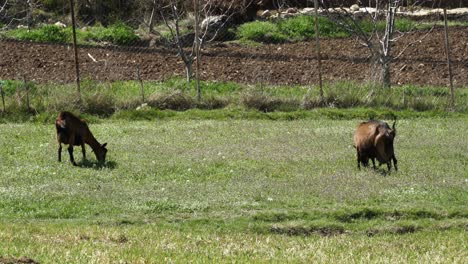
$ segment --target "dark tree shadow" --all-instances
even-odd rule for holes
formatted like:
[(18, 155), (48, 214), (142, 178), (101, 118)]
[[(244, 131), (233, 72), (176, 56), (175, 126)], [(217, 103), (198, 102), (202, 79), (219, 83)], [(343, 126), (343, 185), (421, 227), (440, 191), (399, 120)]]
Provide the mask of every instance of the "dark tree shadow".
[(394, 169), (393, 169), (389, 171), (388, 170), (386, 166), (384, 166), (380, 167), (380, 165), (375, 169), (374, 170), (375, 172), (385, 177), (385, 176), (390, 175), (395, 172)]
[(117, 163), (113, 161), (108, 161), (104, 163), (101, 163), (97, 161), (82, 160), (82, 161), (77, 164), (79, 166), (77, 167), (86, 168), (91, 168), (97, 170), (102, 169), (104, 168), (113, 170), (114, 169), (117, 167)]

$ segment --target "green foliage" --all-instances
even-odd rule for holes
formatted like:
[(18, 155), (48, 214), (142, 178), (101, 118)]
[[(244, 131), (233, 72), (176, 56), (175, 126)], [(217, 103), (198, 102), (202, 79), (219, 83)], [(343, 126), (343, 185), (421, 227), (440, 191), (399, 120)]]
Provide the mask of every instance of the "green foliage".
[(106, 41), (118, 45), (131, 45), (140, 38), (134, 33), (132, 28), (122, 23), (118, 23), (107, 27), (99, 26), (91, 27), (87, 33), (85, 37), (86, 40), (90, 40), (98, 42)]
[(237, 31), (237, 37), (242, 40), (247, 40), (260, 42), (273, 43), (278, 43), (283, 42), (287, 40), (287, 36), (280, 32), (276, 24), (269, 22), (255, 21), (240, 25)]
[[(100, 25), (88, 28), (86, 31), (78, 29), (76, 30), (77, 42), (81, 44), (92, 42), (109, 42), (116, 45), (132, 45), (136, 40), (137, 42), (139, 38), (134, 32), (132, 28), (122, 23), (118, 23), (108, 27), (104, 27)], [(6, 32), (6, 36), (12, 38), (22, 40), (26, 40), (38, 42), (63, 43), (70, 43), (72, 40), (72, 27), (63, 28), (53, 25), (45, 25), (39, 28), (34, 28), (29, 31), (26, 29), (17, 29)]]
[[(271, 42), (297, 41), (310, 39), (315, 36), (315, 17), (303, 15), (275, 22), (262, 22), (256, 21), (243, 24), (238, 28), (237, 33), (238, 38), (245, 41)], [(324, 17), (319, 17), (319, 25), (320, 35), (323, 37), (344, 37), (350, 35), (344, 31), (330, 20)]]
[[(426, 30), (431, 28), (432, 24), (421, 22), (416, 21), (406, 18), (399, 18), (395, 20), (395, 30), (402, 32), (408, 32), (414, 30)], [(358, 25), (364, 32), (369, 33), (373, 32), (375, 26), (375, 30), (379, 32), (384, 32), (386, 27), (386, 21), (383, 20), (379, 21), (374, 25), (374, 22), (373, 22), (366, 19), (359, 21)]]
[(405, 18), (395, 19), (395, 29), (398, 31), (404, 32), (408, 32), (417, 28), (418, 24), (416, 21)]
[[(315, 16), (300, 15), (290, 18), (273, 22), (264, 22), (256, 21), (243, 24), (237, 30), (237, 37), (244, 42), (249, 41), (272, 43), (288, 41), (299, 41), (311, 39), (315, 36)], [(325, 17), (319, 15), (319, 31), (321, 37), (327, 37), (336, 38), (349, 36), (350, 33), (340, 27), (331, 20)], [(400, 18), (395, 20), (395, 28), (397, 31), (406, 32), (417, 29), (429, 29), (432, 25), (425, 23), (419, 23), (413, 20), (405, 18)], [(380, 32), (385, 31), (385, 21), (378, 21), (374, 26), (374, 22), (367, 19), (363, 19), (356, 24), (366, 33), (371, 33), (374, 29)]]
[(31, 29), (29, 32), (27, 29), (19, 29), (8, 32), (7, 35), (16, 39), (23, 40), (33, 41), (38, 42), (63, 43), (64, 43), (70, 40), (71, 35), (67, 34), (67, 31), (57, 26), (53, 25), (44, 25), (43, 27)]
[[(315, 16), (298, 16), (288, 19), (284, 20), (278, 23), (278, 27), (280, 31), (284, 34), (288, 36), (288, 39), (297, 40), (303, 40), (312, 39), (315, 35)], [(319, 17), (319, 30), (320, 36), (325, 37), (344, 37), (349, 35), (329, 19), (323, 17)]]
[[(299, 16), (293, 18), (287, 19), (278, 23), (279, 30), (290, 38), (298, 40), (309, 39), (315, 37), (315, 26), (314, 17), (310, 16)], [(319, 21), (322, 22), (324, 21)]]
[(58, 12), (64, 8), (64, 7), (68, 7), (69, 3), (69, 1), (67, 0), (41, 0), (43, 6), (45, 10), (54, 12)]
[(18, 88), (22, 86), (22, 82), (13, 80), (2, 80), (0, 85), (2, 86), (2, 89), (4, 96), (11, 96), (15, 94)]

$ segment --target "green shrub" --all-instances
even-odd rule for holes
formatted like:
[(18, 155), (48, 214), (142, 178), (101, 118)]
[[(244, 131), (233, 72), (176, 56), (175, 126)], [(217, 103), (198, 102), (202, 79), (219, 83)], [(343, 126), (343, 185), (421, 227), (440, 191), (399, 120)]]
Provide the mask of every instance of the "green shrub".
[(229, 106), (229, 100), (227, 99), (221, 98), (214, 96), (204, 96), (200, 102), (197, 102), (196, 107), (200, 109), (212, 110), (215, 109), (220, 109), (225, 108), (228, 104)]
[(396, 19), (395, 22), (395, 29), (402, 32), (408, 32), (416, 28), (416, 26), (417, 26), (415, 21), (406, 18), (402, 18), (400, 19)]
[(283, 42), (287, 40), (286, 36), (280, 32), (276, 24), (269, 22), (253, 21), (255, 22), (246, 23), (240, 26), (237, 31), (237, 37), (242, 40), (247, 40), (260, 42), (273, 43), (278, 43)]
[[(315, 17), (311, 16), (299, 16), (291, 18), (276, 23), (270, 22), (263, 22), (257, 21), (244, 24), (239, 27), (237, 31), (237, 37), (242, 40), (272, 43), (284, 42), (288, 40), (296, 41), (310, 39), (315, 36)], [(347, 33), (337, 25), (329, 19), (324, 17), (319, 17), (319, 30), (321, 36), (330, 37), (342, 37), (350, 35)]]
[(21, 40), (26, 40), (38, 42), (62, 43), (65, 43), (69, 38), (67, 32), (63, 29), (57, 26), (53, 25), (45, 25), (39, 28), (31, 29), (28, 33), (28, 29), (20, 29), (14, 30), (8, 34), (14, 38)]
[[(301, 40), (310, 39), (315, 36), (315, 16), (298, 16), (285, 20), (281, 21), (278, 25), (280, 31), (284, 34), (290, 39), (295, 40)], [(318, 21), (319, 23), (319, 32), (321, 36), (330, 37), (341, 37), (348, 36), (348, 34), (331, 20), (327, 18), (323, 17), (319, 17)]]
[(182, 111), (187, 110), (193, 108), (196, 104), (194, 99), (188, 95), (179, 91), (175, 91), (170, 93), (160, 93), (151, 95), (148, 101), (148, 105), (155, 108), (162, 110), (168, 109), (173, 110)]
[[(418, 25), (415, 21), (405, 18), (400, 18), (395, 20), (395, 30), (403, 32), (408, 32), (417, 28), (422, 29), (426, 29), (431, 28), (426, 25), (420, 24), (422, 25)], [(376, 30), (380, 32), (384, 32), (386, 27), (386, 21), (384, 20), (379, 21), (374, 25), (374, 22), (367, 20), (369, 19), (365, 19), (361, 21), (360, 21), (359, 25), (363, 31), (367, 33), (371, 33), (374, 29), (374, 26)]]
[(97, 93), (88, 95), (84, 99), (84, 103), (82, 107), (83, 112), (98, 116), (107, 117), (111, 116), (115, 111), (115, 100), (112, 95), (100, 92), (95, 92)]
[(99, 42), (103, 41), (107, 41), (117, 45), (130, 45), (139, 39), (137, 35), (134, 32), (132, 28), (122, 23), (118, 23), (111, 26), (107, 27), (100, 26), (92, 27), (87, 35), (88, 39)]
[(271, 97), (264, 94), (256, 93), (247, 93), (241, 97), (241, 102), (246, 108), (258, 110), (264, 112), (282, 111), (286, 112), (293, 111), (299, 109), (300, 105), (299, 101), (294, 99), (284, 98)]
[(20, 81), (8, 80), (4, 80), (0, 81), (0, 83), (1, 87), (2, 85), (2, 89), (4, 96), (11, 96), (16, 93), (16, 92), (19, 86), (20, 88), (22, 84)]
[(300, 16), (281, 21), (278, 25), (279, 30), (290, 38), (297, 40), (301, 40), (313, 38), (315, 35), (315, 24), (314, 17), (310, 16)]

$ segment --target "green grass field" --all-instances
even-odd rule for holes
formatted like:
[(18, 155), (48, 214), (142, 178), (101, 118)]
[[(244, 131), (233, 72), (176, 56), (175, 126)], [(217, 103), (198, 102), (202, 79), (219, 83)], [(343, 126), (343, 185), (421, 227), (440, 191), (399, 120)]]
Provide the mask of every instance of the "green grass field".
[(54, 128), (53, 124), (13, 123), (0, 124), (0, 258), (13, 260), (25, 256), (41, 263), (89, 263), (232, 262), (381, 263), (411, 262), (426, 263), (463, 263), (468, 257), (468, 139), (466, 134), (468, 118), (462, 117), (406, 119), (398, 120), (395, 146), (400, 171), (387, 174), (382, 170), (357, 170), (352, 138), (353, 131), (359, 120), (301, 119), (292, 121), (252, 120), (209, 120), (171, 119), (144, 121), (131, 121), (114, 119), (98, 120), (89, 125), (100, 142), (108, 142), (108, 161), (105, 167), (97, 167), (94, 156), (88, 146), (88, 161), (81, 163), (81, 150), (75, 147), (75, 157), (81, 166), (73, 167), (68, 161), (68, 153), (63, 152), (64, 162), (58, 163)]

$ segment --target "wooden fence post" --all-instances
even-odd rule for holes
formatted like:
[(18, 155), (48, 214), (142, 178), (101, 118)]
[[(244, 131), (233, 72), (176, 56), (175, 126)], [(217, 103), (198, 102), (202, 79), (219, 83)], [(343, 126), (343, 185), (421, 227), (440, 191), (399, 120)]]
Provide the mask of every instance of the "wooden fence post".
[(453, 83), (453, 77), (451, 63), (450, 48), (448, 32), (447, 15), (447, 11), (445, 7), (444, 10), (444, 17), (445, 37), (445, 44), (447, 59), (449, 75), (450, 82), (451, 102), (451, 110), (455, 112), (455, 99)]
[(142, 77), (141, 79), (140, 65), (138, 65), (137, 68), (137, 77), (140, 84), (142, 100), (143, 103), (145, 103), (144, 84), (143, 86), (143, 84)]
[(23, 81), (23, 87), (26, 92), (26, 103), (28, 112), (30, 112), (31, 109), (30, 108), (29, 91), (29, 85), (27, 84), (26, 77), (24, 76), (22, 77)]
[(2, 100), (2, 111), (4, 114), (5, 110), (5, 101), (3, 87), (3, 81), (0, 81), (0, 93)]
[(323, 92), (322, 73), (322, 66), (321, 51), (319, 33), (318, 13), (318, 0), (314, 0), (315, 18), (315, 31), (316, 49), (318, 64), (319, 80), (320, 96), (320, 100), (323, 101), (324, 94)]
[(77, 45), (76, 36), (76, 26), (74, 10), (74, 1), (70, 0), (70, 6), (72, 22), (72, 29), (74, 54), (75, 64), (76, 76), (77, 92), (78, 98), (81, 103), (81, 98), (80, 79), (80, 73), (78, 55)]

